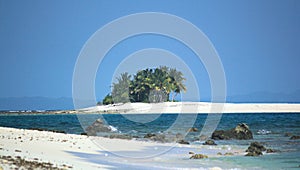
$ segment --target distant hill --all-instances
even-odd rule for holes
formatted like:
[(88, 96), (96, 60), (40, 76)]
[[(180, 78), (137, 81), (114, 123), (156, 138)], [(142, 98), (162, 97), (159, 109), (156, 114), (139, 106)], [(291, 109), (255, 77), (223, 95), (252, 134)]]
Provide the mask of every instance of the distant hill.
[(292, 93), (280, 93), (262, 92), (257, 92), (245, 95), (240, 95), (228, 96), (227, 98), (227, 102), (240, 103), (300, 103), (300, 90), (298, 90)]
[(58, 98), (38, 97), (19, 97), (21, 98), (15, 97), (10, 97), (6, 98), (0, 98), (0, 110), (66, 110), (73, 109), (74, 107), (72, 98), (64, 98), (66, 97)]
[[(0, 110), (69, 110), (74, 109), (73, 102), (72, 98), (63, 97), (59, 98), (37, 97), (10, 97), (6, 98), (0, 98)], [(228, 96), (226, 101), (230, 103), (300, 103), (300, 90), (288, 94), (282, 93), (259, 92), (257, 92), (245, 95), (240, 95)], [(211, 100), (206, 100), (209, 101)]]

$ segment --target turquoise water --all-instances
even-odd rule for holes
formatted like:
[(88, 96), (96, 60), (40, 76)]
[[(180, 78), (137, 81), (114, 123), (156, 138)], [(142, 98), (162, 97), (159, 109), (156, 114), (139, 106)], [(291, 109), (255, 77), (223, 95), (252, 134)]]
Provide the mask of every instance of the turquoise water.
[[(273, 114), (266, 114), (257, 113), (253, 114), (223, 114), (217, 129), (229, 129), (234, 127), (239, 123), (243, 122), (248, 124), (254, 135), (254, 140), (239, 140), (215, 141), (219, 145), (226, 145), (235, 146), (243, 148), (247, 148), (252, 141), (259, 141), (268, 148), (277, 149), (281, 151), (273, 154), (268, 154), (258, 157), (250, 157), (238, 156), (211, 158), (199, 161), (182, 159), (172, 163), (173, 166), (181, 168), (188, 167), (193, 168), (218, 166), (219, 167), (226, 167), (229, 169), (235, 168), (242, 169), (298, 169), (300, 164), (300, 140), (291, 140), (285, 136), (286, 132), (296, 135), (300, 135), (300, 114), (293, 113)], [(80, 123), (85, 124), (90, 124), (96, 119), (102, 116), (108, 124), (118, 129), (118, 133), (129, 134), (142, 138), (146, 133), (163, 133), (171, 127), (179, 116), (176, 114), (168, 114), (158, 115), (156, 120), (146, 123), (135, 122), (127, 119), (127, 117), (120, 114), (106, 115), (80, 115), (80, 122), (77, 115), (0, 115), (0, 126), (9, 127), (30, 129), (31, 128), (40, 128), (52, 130), (63, 130), (67, 133), (78, 134), (85, 132)], [(187, 134), (186, 139), (193, 145), (200, 145), (202, 144), (197, 140), (201, 132), (195, 132)], [(208, 114), (198, 114), (194, 126), (200, 130), (202, 129)], [(191, 115), (184, 115), (186, 118), (186, 123), (182, 123), (179, 127), (172, 129), (174, 134), (183, 131), (190, 127), (188, 122)], [(179, 152), (186, 153), (189, 149), (181, 148), (177, 148), (168, 154), (169, 157), (164, 158), (169, 159), (174, 155)], [(148, 115), (132, 115), (141, 119), (148, 119)], [(169, 160), (167, 162), (173, 161)]]

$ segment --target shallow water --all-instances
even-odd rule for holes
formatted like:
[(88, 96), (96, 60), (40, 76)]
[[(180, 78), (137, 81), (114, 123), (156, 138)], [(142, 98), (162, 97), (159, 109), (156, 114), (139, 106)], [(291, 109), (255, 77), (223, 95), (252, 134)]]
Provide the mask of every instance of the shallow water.
[[(300, 114), (293, 113), (273, 114), (265, 114), (257, 113), (255, 114), (223, 114), (220, 122), (216, 129), (229, 129), (234, 127), (239, 123), (243, 122), (248, 124), (254, 135), (254, 140), (239, 140), (217, 141), (216, 142), (220, 148), (227, 145), (233, 147), (247, 148), (252, 141), (257, 141), (262, 142), (267, 148), (278, 149), (282, 152), (271, 154), (265, 154), (259, 157), (229, 156), (231, 157), (213, 157), (206, 160), (189, 160), (186, 154), (190, 148), (179, 147), (174, 149), (167, 154), (159, 157), (155, 166), (158, 168), (165, 165), (172, 165), (173, 168), (196, 168), (202, 167), (207, 168), (216, 166), (228, 169), (288, 169), (299, 168), (300, 162), (300, 140), (291, 140), (284, 134), (288, 132), (294, 135), (300, 135)], [(124, 133), (142, 137), (148, 133), (164, 133), (167, 131), (175, 134), (184, 132), (193, 125), (201, 131), (208, 114), (188, 115), (184, 115), (184, 121), (180, 122), (180, 125), (170, 129), (179, 116), (178, 114), (172, 114), (154, 115), (158, 118), (148, 123), (140, 123), (152, 119), (151, 115), (130, 115), (136, 118), (129, 120), (128, 116), (124, 116), (120, 114), (104, 115), (93, 114), (93, 115), (60, 115), (0, 115), (0, 126), (30, 129), (31, 128), (40, 128), (52, 130), (64, 130), (66, 133), (79, 134), (84, 131), (81, 125), (86, 126), (92, 124), (94, 120), (103, 116), (106, 122), (117, 129), (119, 133)], [(186, 135), (186, 140), (190, 141), (192, 145), (202, 145), (202, 141), (195, 140), (199, 137), (200, 132), (193, 132)], [(141, 166), (149, 165), (153, 166), (153, 162), (144, 162)], [(139, 121), (139, 119), (144, 120), (139, 122), (131, 121), (134, 120)], [(191, 120), (195, 117), (195, 123)], [(115, 164), (119, 160), (116, 158)]]

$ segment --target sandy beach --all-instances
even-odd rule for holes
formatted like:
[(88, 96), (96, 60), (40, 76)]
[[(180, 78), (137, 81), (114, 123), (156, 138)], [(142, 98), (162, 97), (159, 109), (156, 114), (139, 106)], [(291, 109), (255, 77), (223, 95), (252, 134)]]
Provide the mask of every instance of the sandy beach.
[(220, 103), (198, 102), (165, 102), (163, 103), (132, 103), (118, 104), (98, 106), (81, 109), (77, 110), (78, 112), (89, 113), (98, 113), (96, 112), (105, 113), (124, 113), (128, 114), (143, 113), (300, 113), (300, 104), (276, 103)]
[[(111, 139), (99, 137), (91, 137), (80, 135), (64, 134), (42, 131), (28, 130), (0, 127), (0, 153), (1, 157), (0, 162), (1, 169), (8, 169), (16, 167), (11, 161), (7, 161), (3, 156), (13, 159), (23, 159), (32, 163), (36, 162), (47, 164), (59, 169), (127, 169), (166, 169), (190, 167), (196, 160), (190, 160), (189, 152), (201, 153), (213, 157), (218, 157), (217, 152), (225, 153), (230, 152), (236, 156), (245, 154), (243, 149), (226, 146), (210, 146), (200, 145), (196, 146), (177, 144), (167, 144), (141, 141), (131, 140)], [(221, 169), (215, 165), (205, 169)], [(199, 166), (195, 163), (195, 167)]]

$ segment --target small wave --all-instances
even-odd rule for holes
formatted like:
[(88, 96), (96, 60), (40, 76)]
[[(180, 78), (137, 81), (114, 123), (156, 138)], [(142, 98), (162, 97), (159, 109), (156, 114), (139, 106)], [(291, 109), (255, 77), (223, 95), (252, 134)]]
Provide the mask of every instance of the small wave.
[(257, 134), (263, 135), (266, 135), (271, 133), (271, 131), (263, 129), (259, 130), (258, 129)]
[(118, 130), (116, 127), (109, 125), (109, 129), (110, 128), (112, 132), (117, 132)]

